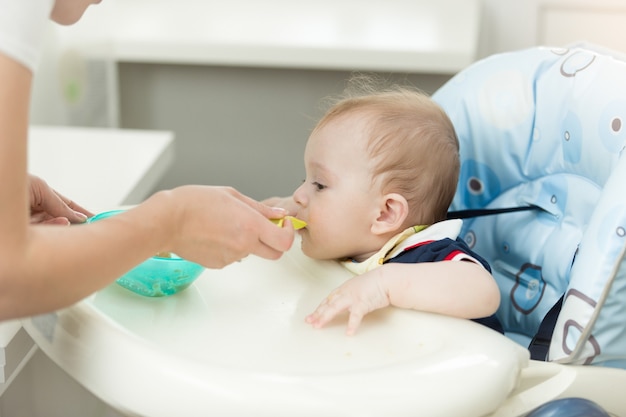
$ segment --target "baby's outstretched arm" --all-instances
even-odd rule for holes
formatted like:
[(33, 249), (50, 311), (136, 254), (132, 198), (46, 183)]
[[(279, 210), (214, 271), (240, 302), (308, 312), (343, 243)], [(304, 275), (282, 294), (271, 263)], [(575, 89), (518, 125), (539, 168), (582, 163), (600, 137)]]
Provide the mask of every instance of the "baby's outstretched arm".
[(384, 265), (369, 272), (351, 279), (333, 291), (317, 308), (314, 312), (306, 317), (306, 321), (317, 328), (322, 327), (343, 311), (349, 311), (347, 334), (354, 334), (364, 316), (370, 312), (391, 305), (398, 307), (430, 312), (468, 319), (486, 317), (494, 313), (499, 306), (500, 294), (494, 279), (489, 272), (480, 265), (470, 261), (443, 261), (412, 264), (392, 263)]

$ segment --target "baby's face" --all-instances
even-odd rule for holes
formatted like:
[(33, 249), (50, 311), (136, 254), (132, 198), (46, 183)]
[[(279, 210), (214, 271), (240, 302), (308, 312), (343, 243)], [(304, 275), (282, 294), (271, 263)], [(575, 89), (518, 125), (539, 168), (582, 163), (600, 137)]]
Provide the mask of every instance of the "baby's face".
[(298, 207), (297, 217), (307, 222), (308, 226), (300, 231), (302, 238), (302, 249), (305, 254), (316, 259), (339, 259), (349, 257), (357, 257), (377, 251), (379, 245), (371, 241), (371, 221), (378, 216), (381, 194), (378, 187), (371, 182), (373, 163), (368, 156), (365, 146), (367, 142), (366, 131), (359, 117), (351, 116), (342, 116), (314, 132), (308, 140), (305, 152), (306, 179), (293, 195)]

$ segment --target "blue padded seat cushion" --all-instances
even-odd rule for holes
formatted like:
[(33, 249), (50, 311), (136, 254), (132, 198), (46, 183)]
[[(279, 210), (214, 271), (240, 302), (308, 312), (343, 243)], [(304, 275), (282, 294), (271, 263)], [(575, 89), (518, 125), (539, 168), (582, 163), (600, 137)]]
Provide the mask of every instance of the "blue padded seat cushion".
[(537, 206), (537, 210), (465, 219), (461, 236), (472, 249), (489, 261), (502, 293), (502, 302), (498, 315), (507, 333), (523, 344), (531, 340), (548, 310), (565, 294), (563, 306), (550, 347), (550, 359), (573, 363), (598, 363), (626, 367), (626, 267), (621, 268), (626, 244), (626, 159), (622, 158), (626, 137), (626, 64), (610, 56), (582, 48), (555, 48), (537, 47), (492, 56), (477, 62), (455, 76), (432, 96), (453, 120), (460, 141), (461, 157), (460, 181), (450, 210), (523, 206)]

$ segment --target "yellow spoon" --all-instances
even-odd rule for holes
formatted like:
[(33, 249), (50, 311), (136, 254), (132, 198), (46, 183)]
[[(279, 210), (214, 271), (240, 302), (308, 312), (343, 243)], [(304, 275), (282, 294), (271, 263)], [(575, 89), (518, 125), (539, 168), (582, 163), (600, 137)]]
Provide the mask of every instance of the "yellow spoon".
[(285, 216), (284, 218), (276, 219), (271, 219), (271, 221), (281, 227), (283, 226), (285, 218), (289, 218), (295, 230), (301, 229), (307, 226), (307, 223), (304, 221), (296, 218), (292, 216)]

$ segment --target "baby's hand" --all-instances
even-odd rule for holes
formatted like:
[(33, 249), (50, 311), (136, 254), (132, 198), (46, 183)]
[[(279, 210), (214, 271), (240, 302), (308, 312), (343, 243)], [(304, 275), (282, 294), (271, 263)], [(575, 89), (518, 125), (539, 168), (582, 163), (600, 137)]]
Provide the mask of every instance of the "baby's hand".
[(339, 287), (332, 291), (326, 299), (317, 307), (315, 311), (306, 317), (305, 321), (310, 324), (315, 328), (320, 328), (329, 322), (339, 314), (345, 311), (349, 312), (348, 324), (346, 334), (351, 335), (355, 333), (363, 318), (367, 313), (387, 306), (390, 304), (388, 295), (379, 274), (374, 270), (359, 276), (352, 278)]

